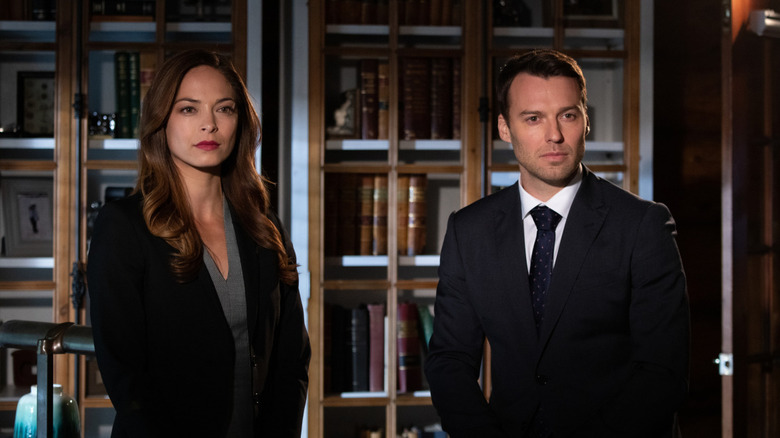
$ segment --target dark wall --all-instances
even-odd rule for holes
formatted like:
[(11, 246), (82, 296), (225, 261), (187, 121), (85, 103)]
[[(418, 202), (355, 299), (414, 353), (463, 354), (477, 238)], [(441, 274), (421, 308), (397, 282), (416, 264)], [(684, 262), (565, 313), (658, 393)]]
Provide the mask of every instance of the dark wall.
[(721, 199), (721, 0), (676, 1), (657, 0), (655, 4), (654, 79), (654, 198), (670, 207), (678, 228), (678, 242), (687, 276), (692, 318), (690, 396), (680, 415), (683, 436), (721, 436), (720, 428), (720, 378), (717, 367), (713, 362), (720, 352), (721, 328)]

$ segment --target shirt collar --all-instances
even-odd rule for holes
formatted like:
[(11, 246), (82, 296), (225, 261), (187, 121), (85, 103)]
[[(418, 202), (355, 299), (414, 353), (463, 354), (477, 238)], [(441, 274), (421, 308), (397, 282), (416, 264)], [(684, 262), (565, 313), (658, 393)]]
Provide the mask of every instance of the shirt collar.
[(540, 204), (545, 205), (563, 217), (567, 219), (572, 203), (581, 184), (583, 175), (582, 166), (580, 165), (575, 175), (569, 183), (551, 198), (547, 202), (543, 202), (537, 199), (525, 191), (518, 178), (518, 185), (520, 194), (522, 213), (522, 217), (525, 218), (531, 210)]

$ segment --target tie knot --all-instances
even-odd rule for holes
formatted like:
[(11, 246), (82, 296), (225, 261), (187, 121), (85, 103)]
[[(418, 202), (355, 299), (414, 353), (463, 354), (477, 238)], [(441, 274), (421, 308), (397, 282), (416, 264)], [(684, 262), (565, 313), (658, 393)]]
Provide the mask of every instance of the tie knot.
[(531, 210), (530, 212), (538, 230), (554, 230), (562, 217), (554, 211), (543, 205), (539, 205)]

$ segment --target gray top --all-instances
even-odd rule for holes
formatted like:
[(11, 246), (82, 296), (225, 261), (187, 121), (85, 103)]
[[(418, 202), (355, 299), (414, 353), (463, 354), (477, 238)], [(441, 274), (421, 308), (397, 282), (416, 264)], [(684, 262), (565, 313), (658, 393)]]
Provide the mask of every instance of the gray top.
[(251, 372), (251, 365), (247, 319), (246, 294), (240, 258), (234, 228), (227, 201), (223, 200), (224, 221), (229, 267), (227, 279), (223, 277), (208, 251), (204, 251), (204, 261), (217, 291), (223, 311), (232, 331), (235, 345), (234, 383), (232, 416), (227, 437), (243, 437), (252, 436), (253, 420), (253, 410)]

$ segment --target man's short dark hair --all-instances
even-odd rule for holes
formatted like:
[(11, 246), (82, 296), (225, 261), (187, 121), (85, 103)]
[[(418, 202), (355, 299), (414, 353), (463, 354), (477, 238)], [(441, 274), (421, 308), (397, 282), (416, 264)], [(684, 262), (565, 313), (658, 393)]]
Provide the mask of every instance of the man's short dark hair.
[(499, 113), (508, 119), (509, 99), (509, 89), (515, 77), (521, 73), (525, 73), (543, 78), (562, 76), (575, 79), (581, 91), (581, 101), (585, 110), (587, 109), (587, 97), (585, 77), (576, 61), (572, 58), (560, 52), (550, 49), (537, 49), (516, 55), (509, 59), (500, 70), (496, 84), (497, 101)]

